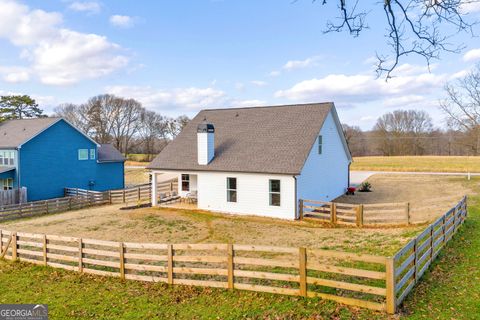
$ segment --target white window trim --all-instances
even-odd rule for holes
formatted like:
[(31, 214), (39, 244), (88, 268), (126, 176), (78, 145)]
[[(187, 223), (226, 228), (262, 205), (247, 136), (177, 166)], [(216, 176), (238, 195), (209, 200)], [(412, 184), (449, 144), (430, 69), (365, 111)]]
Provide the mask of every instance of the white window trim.
[[(281, 207), (282, 202), (281, 197), (281, 180), (279, 179), (269, 179), (268, 184), (269, 197), (268, 202), (269, 200), (269, 206), (276, 207)], [(273, 181), (278, 181), (279, 183), (279, 185), (280, 191), (278, 192), (271, 191), (271, 182)], [(271, 199), (272, 201), (271, 195), (273, 194), (278, 194), (279, 196), (279, 205), (273, 205)]]
[[(88, 160), (89, 156), (89, 149), (78, 149), (78, 160), (81, 161)], [(82, 151), (86, 151), (86, 157), (81, 157), (81, 153)]]
[[(238, 179), (235, 177), (228, 177), (226, 178), (226, 182), (227, 202), (230, 203), (237, 203), (238, 201)], [(235, 179), (235, 183), (236, 187), (235, 189), (230, 189), (229, 186), (229, 179)], [(235, 191), (235, 201), (229, 201), (229, 192), (231, 191)]]
[(95, 160), (96, 158), (96, 153), (95, 149), (90, 149), (89, 152), (90, 154), (89, 155), (91, 160)]
[[(189, 192), (190, 190), (190, 175), (188, 174), (181, 174), (181, 191), (185, 192)], [(184, 190), (183, 187), (183, 182), (187, 182), (188, 183), (188, 187), (187, 190)], [(184, 180), (184, 176), (187, 176), (188, 178), (188, 180)]]

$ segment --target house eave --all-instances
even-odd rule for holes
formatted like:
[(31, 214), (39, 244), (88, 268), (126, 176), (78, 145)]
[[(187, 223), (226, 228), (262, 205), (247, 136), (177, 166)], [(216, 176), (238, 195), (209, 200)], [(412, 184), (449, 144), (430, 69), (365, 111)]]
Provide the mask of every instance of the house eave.
[(214, 172), (227, 173), (238, 173), (261, 174), (270, 174), (279, 175), (296, 176), (300, 175), (300, 172), (277, 172), (261, 171), (239, 170), (231, 170), (213, 169), (207, 168), (209, 169), (189, 168), (166, 168), (156, 167), (154, 168), (150, 167), (146, 167), (147, 170), (154, 171), (170, 171), (183, 172), (187, 171), (190, 172), (209, 172), (216, 173)]

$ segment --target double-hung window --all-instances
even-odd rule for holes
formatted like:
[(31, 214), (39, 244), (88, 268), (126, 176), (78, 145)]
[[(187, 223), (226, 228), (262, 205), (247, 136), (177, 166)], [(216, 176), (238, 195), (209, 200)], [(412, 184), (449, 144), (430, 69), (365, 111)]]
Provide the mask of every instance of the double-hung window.
[(189, 174), (182, 174), (181, 177), (182, 187), (182, 191), (190, 191), (190, 178)]
[(237, 178), (229, 177), (227, 177), (227, 202), (237, 202)]
[(270, 206), (280, 206), (281, 201), (280, 186), (280, 180), (269, 180), (269, 202)]
[(14, 151), (0, 151), (0, 165), (9, 166), (13, 166), (14, 164)]
[(78, 160), (88, 160), (88, 155), (89, 157), (88, 151), (89, 153), (88, 149), (78, 149)]
[(95, 149), (90, 149), (90, 159), (93, 160), (96, 158), (96, 154)]
[(6, 178), (8, 179), (3, 179), (2, 184), (3, 190), (12, 190), (13, 188), (13, 179), (11, 178)]

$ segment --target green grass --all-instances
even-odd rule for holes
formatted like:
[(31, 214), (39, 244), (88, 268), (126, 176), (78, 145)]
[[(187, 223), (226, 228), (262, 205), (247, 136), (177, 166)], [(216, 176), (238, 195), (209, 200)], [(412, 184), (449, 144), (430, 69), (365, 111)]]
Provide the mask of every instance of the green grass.
[[(480, 196), (477, 194), (468, 198), (469, 215), (464, 225), (440, 254), (430, 270), (422, 279), (413, 292), (404, 303), (402, 311), (405, 319), (480, 319)], [(479, 179), (473, 179), (469, 186), (475, 188), (475, 192), (480, 192)]]
[(386, 171), (431, 172), (459, 172), (463, 173), (470, 172), (480, 172), (480, 157), (456, 156), (406, 156), (384, 157), (355, 157), (350, 170), (379, 171)]
[(384, 319), (384, 315), (380, 313), (345, 307), (329, 301), (250, 292), (180, 286), (170, 287), (166, 285), (131, 281), (122, 281), (116, 278), (81, 275), (71, 272), (17, 262), (16, 263), (0, 261), (0, 303), (44, 303), (49, 304), (50, 319), (205, 319), (303, 319), (307, 318), (318, 319)]

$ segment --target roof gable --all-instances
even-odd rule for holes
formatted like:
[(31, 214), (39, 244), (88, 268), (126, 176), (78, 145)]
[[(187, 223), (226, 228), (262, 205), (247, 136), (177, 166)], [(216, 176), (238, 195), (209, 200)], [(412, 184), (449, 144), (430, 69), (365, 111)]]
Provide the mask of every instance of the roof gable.
[[(272, 173), (297, 175), (299, 174), (328, 113), (334, 108), (333, 103), (310, 104), (264, 107), (203, 110), (193, 119), (189, 123), (175, 140), (168, 144), (149, 166), (150, 169), (207, 171), (245, 172)], [(205, 121), (215, 126), (215, 158), (207, 165), (197, 165), (197, 125)]]
[(23, 119), (10, 120), (0, 123), (0, 149), (13, 148), (17, 148), (31, 140), (58, 122), (63, 121), (95, 144), (97, 143), (80, 130), (63, 118), (53, 117), (47, 117), (43, 118)]

